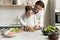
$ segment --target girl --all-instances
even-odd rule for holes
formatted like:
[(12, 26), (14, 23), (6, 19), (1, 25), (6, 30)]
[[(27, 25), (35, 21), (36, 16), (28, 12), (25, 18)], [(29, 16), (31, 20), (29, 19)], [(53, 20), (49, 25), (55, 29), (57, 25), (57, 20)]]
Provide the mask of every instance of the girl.
[(38, 22), (35, 16), (32, 11), (32, 7), (30, 6), (26, 6), (25, 9), (25, 13), (20, 17), (20, 21), (23, 26), (27, 29), (29, 29), (31, 32), (31, 30), (34, 31), (35, 29), (34, 28), (38, 23)]

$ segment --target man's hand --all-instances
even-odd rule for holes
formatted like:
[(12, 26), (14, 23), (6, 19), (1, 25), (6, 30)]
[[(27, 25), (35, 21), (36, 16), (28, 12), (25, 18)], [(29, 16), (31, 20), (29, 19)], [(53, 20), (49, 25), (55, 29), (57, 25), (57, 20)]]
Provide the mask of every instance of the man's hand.
[(39, 24), (35, 25), (33, 29), (37, 30), (38, 28), (39, 30), (39, 25), (37, 25)]

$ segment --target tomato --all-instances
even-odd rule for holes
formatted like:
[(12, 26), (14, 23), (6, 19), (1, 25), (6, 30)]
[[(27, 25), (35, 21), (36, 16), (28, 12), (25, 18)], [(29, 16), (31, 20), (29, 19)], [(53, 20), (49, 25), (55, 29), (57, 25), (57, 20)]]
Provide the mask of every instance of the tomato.
[(10, 32), (7, 34), (9, 34), (13, 35), (14, 33), (15, 32)]

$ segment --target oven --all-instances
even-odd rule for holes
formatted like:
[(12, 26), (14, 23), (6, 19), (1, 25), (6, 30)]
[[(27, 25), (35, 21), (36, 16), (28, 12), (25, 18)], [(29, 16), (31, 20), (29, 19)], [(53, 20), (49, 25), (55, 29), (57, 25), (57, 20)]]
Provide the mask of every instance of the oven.
[(60, 12), (56, 12), (55, 15), (55, 23), (60, 23)]

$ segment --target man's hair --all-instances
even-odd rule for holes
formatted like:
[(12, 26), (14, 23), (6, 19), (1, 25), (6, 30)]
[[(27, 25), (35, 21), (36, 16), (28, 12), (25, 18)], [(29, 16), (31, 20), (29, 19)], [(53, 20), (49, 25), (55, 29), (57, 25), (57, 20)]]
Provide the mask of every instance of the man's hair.
[(26, 6), (25, 9), (26, 13), (27, 12), (30, 10), (32, 10), (32, 6)]
[(45, 7), (44, 3), (42, 1), (38, 1), (34, 4), (36, 5), (40, 5), (43, 9)]

